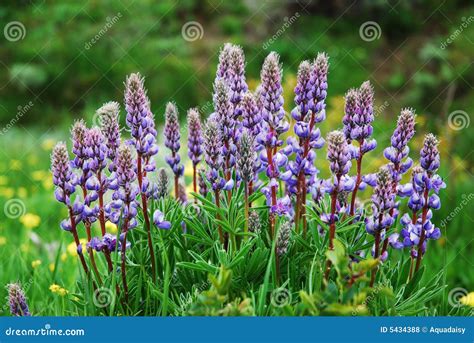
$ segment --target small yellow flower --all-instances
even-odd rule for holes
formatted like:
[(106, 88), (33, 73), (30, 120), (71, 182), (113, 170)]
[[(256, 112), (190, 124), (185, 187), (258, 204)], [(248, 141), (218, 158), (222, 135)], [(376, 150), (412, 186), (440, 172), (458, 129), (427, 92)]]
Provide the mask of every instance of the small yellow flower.
[(54, 263), (50, 263), (48, 267), (50, 271), (50, 272), (54, 272), (55, 268), (55, 264)]
[(24, 243), (20, 245), (20, 248), (23, 253), (28, 253), (30, 250), (30, 245), (26, 243)]
[(42, 261), (40, 260), (33, 260), (31, 264), (33, 269), (34, 269), (41, 265)]
[(62, 262), (66, 261), (66, 260), (68, 256), (66, 253), (62, 253), (60, 258)]
[(38, 170), (31, 173), (32, 179), (36, 181), (42, 181), (46, 176), (46, 174), (50, 174), (46, 171), (42, 170)]
[(49, 290), (53, 293), (57, 293), (57, 291), (61, 288), (60, 286), (56, 284), (52, 284), (51, 286), (50, 284)]
[(46, 139), (42, 142), (41, 147), (44, 149), (42, 150), (48, 151), (52, 150), (56, 143), (56, 141), (50, 138), (47, 138), (49, 139)]
[(108, 220), (105, 224), (105, 225), (107, 232), (114, 234), (116, 234), (118, 231), (117, 225), (109, 221)]
[(0, 175), (0, 185), (3, 186), (7, 185), (8, 183), (8, 178), (6, 176), (2, 175)]
[(26, 228), (31, 229), (32, 229), (40, 225), (41, 219), (38, 215), (30, 213), (27, 213), (19, 218), (20, 221)]
[(193, 177), (193, 168), (192, 161), (190, 160), (188, 160), (185, 166), (184, 175), (186, 177)]
[(18, 197), (23, 198), (27, 198), (28, 194), (27, 189), (25, 187), (21, 187), (17, 189), (17, 193)]
[(48, 178), (49, 179), (44, 179), (42, 182), (42, 184), (43, 188), (47, 190), (51, 190), (53, 187), (52, 179)]
[(10, 163), (10, 169), (14, 171), (18, 171), (22, 169), (22, 162), (19, 160), (11, 160)]
[(6, 238), (7, 237), (0, 236), (0, 246), (5, 245), (7, 241)]
[[(77, 254), (77, 247), (75, 243), (76, 242), (71, 242), (67, 247), (66, 249), (68, 254), (72, 256), (76, 256)], [(85, 249), (87, 242), (87, 240), (85, 239), (80, 239), (80, 243), (82, 244), (83, 249)]]
[(0, 196), (2, 196), (6, 198), (11, 198), (13, 197), (15, 192), (13, 188), (8, 187), (6, 188), (0, 188)]
[(474, 307), (474, 292), (470, 292), (465, 296), (460, 299), (460, 302), (464, 305), (471, 307)]
[(57, 292), (59, 295), (63, 297), (68, 294), (68, 291), (64, 288), (60, 288)]

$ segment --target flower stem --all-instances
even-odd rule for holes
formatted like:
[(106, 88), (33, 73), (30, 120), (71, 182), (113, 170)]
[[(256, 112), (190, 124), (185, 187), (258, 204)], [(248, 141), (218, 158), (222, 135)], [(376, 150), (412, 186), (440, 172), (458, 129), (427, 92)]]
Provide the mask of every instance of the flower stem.
[(143, 177), (142, 164), (142, 158), (141, 153), (138, 153), (137, 160), (137, 175), (140, 192), (141, 196), (142, 204), (142, 209), (147, 235), (148, 245), (150, 253), (151, 265), (153, 281), (157, 280), (156, 279), (156, 274), (155, 257), (151, 233), (151, 227), (147, 207), (147, 199), (146, 195), (142, 190)]
[(124, 290), (125, 302), (128, 302), (128, 286), (126, 276), (126, 242), (128, 230), (128, 219), (126, 219), (124, 223), (123, 230), (123, 241), (120, 243), (122, 244), (121, 249), (121, 273), (123, 286)]
[[(193, 190), (197, 195), (197, 166), (194, 162), (193, 165)], [(194, 198), (194, 202), (197, 203), (197, 198)]]
[(248, 201), (249, 195), (249, 191), (247, 182), (245, 182), (244, 187), (245, 191), (244, 195), (245, 209), (245, 215), (244, 234), (244, 240), (247, 240), (248, 238), (248, 234), (249, 214), (249, 199)]
[[(77, 249), (80, 245), (80, 241), (77, 232), (76, 226), (76, 222), (74, 216), (73, 211), (71, 206), (68, 206), (69, 215), (70, 219), (71, 227), (71, 231), (73, 235), (76, 246)], [(89, 275), (89, 270), (86, 264), (86, 262), (82, 253), (78, 253), (81, 263), (86, 274)]]
[(424, 204), (422, 212), (421, 229), (420, 240), (419, 240), (417, 257), (416, 262), (415, 271), (416, 273), (419, 269), (421, 265), (422, 255), (422, 250), (425, 239), (426, 238), (425, 233), (424, 226), (426, 219), (428, 211), (429, 206), (428, 205), (428, 197), (429, 191), (427, 187), (424, 192)]
[[(336, 201), (337, 203), (338, 188), (335, 188), (331, 194), (331, 215), (330, 219), (331, 221), (330, 225), (329, 240), (329, 250), (334, 250), (334, 242), (336, 227), (335, 223)], [(328, 259), (326, 263), (326, 268), (324, 280), (328, 281), (329, 274), (331, 269), (331, 263), (329, 259)], [(341, 176), (337, 176), (337, 187), (339, 187), (340, 177)]]
[(350, 211), (350, 216), (354, 216), (355, 210), (355, 203), (357, 192), (361, 182), (361, 172), (362, 160), (363, 156), (362, 149), (363, 139), (359, 144), (359, 155), (357, 159), (357, 176), (355, 186), (352, 195)]
[[(219, 195), (220, 197), (219, 191), (217, 188), (214, 193), (215, 193), (215, 199), (216, 207), (218, 208), (218, 212), (216, 214), (216, 220), (220, 221), (220, 216), (219, 212), (220, 206), (220, 202)], [(221, 244), (224, 244), (224, 238), (221, 226), (222, 225), (218, 224), (218, 231)]]

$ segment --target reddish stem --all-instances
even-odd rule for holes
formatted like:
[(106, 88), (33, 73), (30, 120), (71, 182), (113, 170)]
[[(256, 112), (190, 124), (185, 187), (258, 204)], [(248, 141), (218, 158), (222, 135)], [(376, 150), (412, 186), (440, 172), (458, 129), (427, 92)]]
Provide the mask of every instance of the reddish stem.
[[(71, 206), (68, 206), (69, 215), (70, 219), (71, 227), (71, 232), (73, 235), (76, 246), (76, 248), (79, 248), (80, 242), (77, 232), (76, 226), (76, 222), (74, 216), (73, 211)], [(78, 252), (79, 257), (84, 270), (87, 275), (89, 275), (89, 270), (86, 264), (83, 254)]]
[(353, 189), (352, 197), (351, 201), (350, 216), (353, 216), (355, 212), (355, 203), (357, 192), (361, 182), (361, 170), (363, 154), (362, 151), (363, 139), (359, 144), (359, 155), (357, 159), (357, 176), (354, 191)]
[[(193, 163), (193, 190), (197, 195), (197, 165)], [(196, 203), (197, 203), (197, 199), (195, 196), (194, 201)]]
[[(338, 190), (336, 189), (335, 188), (331, 194), (331, 215), (330, 219), (331, 221), (330, 225), (329, 238), (329, 250), (334, 250), (334, 241), (336, 229), (335, 220), (336, 205), (337, 201)], [(327, 282), (329, 275), (331, 268), (331, 263), (329, 259), (328, 259), (326, 263), (326, 269), (324, 278)], [(342, 176), (338, 175), (337, 178), (337, 184), (339, 188), (340, 177)]]
[(141, 195), (142, 205), (142, 210), (146, 229), (151, 262), (152, 275), (154, 282), (156, 279), (155, 254), (154, 253), (153, 244), (151, 234), (151, 227), (147, 207), (147, 201), (146, 194), (142, 191), (142, 187), (143, 177), (147, 173), (142, 171), (142, 158), (141, 153), (138, 153), (137, 160), (137, 175), (139, 187)]
[(424, 224), (426, 220), (427, 215), (429, 206), (428, 205), (428, 194), (429, 192), (427, 187), (424, 192), (424, 204), (422, 212), (421, 229), (421, 233), (419, 242), (418, 247), (418, 252), (416, 262), (415, 271), (416, 273), (419, 269), (421, 265), (422, 255), (422, 248), (426, 237), (425, 236)]

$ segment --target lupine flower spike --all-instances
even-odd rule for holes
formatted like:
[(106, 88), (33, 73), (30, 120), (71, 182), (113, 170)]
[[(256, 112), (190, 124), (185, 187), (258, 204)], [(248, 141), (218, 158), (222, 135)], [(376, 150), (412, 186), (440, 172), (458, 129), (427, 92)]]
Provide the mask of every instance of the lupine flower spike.
[(157, 134), (154, 121), (154, 116), (150, 108), (150, 102), (147, 96), (144, 84), (144, 80), (139, 73), (133, 73), (126, 79), (125, 86), (125, 107), (127, 114), (126, 119), (126, 123), (130, 130), (132, 138), (131, 143), (134, 145), (137, 152), (136, 169), (138, 183), (141, 196), (142, 208), (147, 235), (150, 254), (152, 272), (153, 280), (156, 280), (155, 256), (151, 234), (151, 226), (147, 203), (148, 199), (148, 194), (149, 182), (146, 175), (155, 169), (155, 165), (152, 159), (158, 152), (158, 147), (156, 143), (156, 138)]
[[(350, 128), (350, 139), (357, 141), (359, 145), (358, 151), (351, 153), (352, 157), (356, 159), (357, 163), (357, 172), (354, 190), (353, 189), (350, 210), (350, 215), (353, 216), (355, 212), (355, 203), (357, 192), (363, 181), (362, 174), (362, 161), (364, 154), (376, 148), (376, 141), (370, 138), (373, 132), (372, 123), (374, 119), (373, 109), (374, 103), (374, 91), (372, 86), (369, 81), (365, 81), (357, 91), (357, 104), (355, 113), (346, 113), (351, 117), (352, 121), (345, 125), (346, 133)], [(350, 96), (345, 98), (347, 102), (351, 102), (352, 98)], [(351, 108), (352, 104), (346, 104), (346, 111), (348, 106)]]
[[(329, 249), (334, 250), (334, 242), (336, 230), (336, 221), (340, 218), (336, 213), (340, 192), (348, 192), (352, 190), (354, 186), (352, 178), (348, 177), (347, 174), (351, 167), (351, 160), (349, 148), (344, 133), (341, 131), (333, 131), (328, 134), (327, 139), (328, 147), (327, 158), (330, 163), (330, 169), (332, 173), (332, 178), (324, 182), (323, 187), (324, 191), (330, 195), (331, 199), (331, 206), (329, 215), (326, 214), (322, 216), (322, 219), (330, 224), (329, 241)], [(326, 281), (328, 278), (331, 266), (329, 259), (327, 262), (325, 276)]]
[(247, 232), (248, 234), (249, 218), (249, 185), (251, 181), (255, 179), (255, 165), (254, 167), (256, 157), (255, 151), (254, 138), (246, 129), (242, 135), (240, 141), (239, 151), (237, 163), (238, 170), (241, 178), (244, 184), (244, 194), (245, 212), (244, 239), (248, 239)]
[[(222, 167), (223, 163), (221, 152), (222, 145), (221, 134), (217, 123), (211, 116), (207, 121), (204, 133), (204, 149), (206, 162), (208, 166), (207, 177), (212, 187), (214, 194), (216, 207), (220, 209), (220, 190), (224, 188), (225, 180), (220, 177), (219, 172)], [(224, 244), (224, 237), (221, 226), (218, 224), (218, 232), (221, 243)], [(216, 216), (217, 221), (221, 218), (218, 212)]]
[(274, 240), (275, 236), (275, 217), (278, 215), (290, 215), (290, 200), (288, 196), (282, 199), (277, 199), (278, 181), (280, 177), (280, 173), (279, 169), (287, 164), (288, 158), (277, 149), (282, 146), (283, 141), (278, 137), (289, 129), (289, 124), (284, 119), (283, 98), (282, 93), (283, 91), (281, 83), (282, 79), (282, 73), (278, 53), (272, 52), (265, 58), (261, 73), (261, 94), (263, 103), (262, 114), (262, 133), (258, 137), (258, 142), (266, 148), (259, 154), (263, 164), (266, 168), (266, 174), (269, 179), (269, 185), (262, 189), (267, 198), (267, 203), (270, 207), (270, 235)]
[(107, 156), (110, 162), (109, 167), (108, 167), (111, 172), (115, 171), (115, 160), (121, 140), (120, 134), (119, 119), (119, 115), (120, 107), (119, 103), (113, 101), (105, 103), (102, 107), (97, 110), (96, 115), (98, 116), (101, 130), (106, 139), (107, 151)]
[[(395, 192), (393, 188), (393, 184), (391, 172), (387, 167), (382, 167), (376, 176), (376, 184), (372, 198), (373, 203), (372, 208), (373, 215), (366, 220), (366, 228), (367, 232), (375, 237), (375, 242), (372, 251), (373, 258), (380, 258), (383, 262), (387, 257), (387, 251), (382, 252), (384, 253), (380, 257), (381, 242), (383, 239), (386, 231), (391, 227), (394, 222), (394, 218), (392, 214), (390, 214), (390, 210), (394, 208)], [(374, 283), (377, 269), (372, 271), (372, 275), (370, 285), (372, 287)]]
[(174, 176), (174, 180), (175, 198), (178, 199), (179, 197), (179, 178), (183, 175), (184, 169), (183, 165), (180, 162), (180, 157), (179, 153), (180, 145), (180, 131), (178, 117), (178, 110), (175, 104), (171, 102), (169, 102), (166, 107), (165, 116), (165, 126), (164, 130), (165, 142), (165, 146), (171, 151), (171, 155), (166, 156), (166, 161), (172, 169)]
[(187, 115), (188, 133), (188, 157), (191, 159), (193, 167), (193, 189), (194, 193), (198, 193), (197, 184), (198, 183), (197, 176), (197, 167), (201, 160), (203, 151), (202, 145), (203, 141), (201, 123), (199, 113), (197, 108), (193, 108), (188, 111)]
[(56, 199), (66, 205), (68, 209), (69, 217), (61, 222), (61, 227), (72, 234), (76, 245), (78, 255), (84, 270), (88, 275), (89, 271), (85, 259), (83, 255), (82, 248), (77, 231), (77, 222), (82, 214), (84, 207), (79, 201), (71, 205), (71, 196), (75, 191), (74, 180), (68, 155), (66, 144), (60, 141), (53, 149), (51, 157), (51, 169), (53, 177), (53, 183), (56, 187), (55, 192)]
[(135, 163), (130, 145), (123, 145), (119, 148), (116, 162), (117, 166), (116, 175), (118, 187), (113, 194), (113, 202), (111, 206), (114, 210), (111, 216), (113, 222), (117, 224), (122, 223), (122, 228), (120, 237), (121, 251), (121, 269), (122, 279), (125, 295), (125, 299), (128, 300), (128, 288), (126, 274), (126, 259), (127, 237), (129, 230), (133, 229), (137, 224), (136, 218), (138, 205), (136, 201), (139, 190), (134, 182), (137, 177), (134, 166)]
[(8, 298), (10, 307), (10, 311), (13, 316), (31, 316), (25, 295), (23, 290), (20, 284), (17, 283), (7, 284)]

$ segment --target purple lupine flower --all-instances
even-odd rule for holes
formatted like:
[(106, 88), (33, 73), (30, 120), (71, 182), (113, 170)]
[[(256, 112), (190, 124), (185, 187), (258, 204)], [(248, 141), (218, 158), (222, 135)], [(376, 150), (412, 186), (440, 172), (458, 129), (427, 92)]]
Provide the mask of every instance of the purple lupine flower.
[(120, 107), (119, 103), (111, 101), (106, 103), (101, 107), (97, 110), (96, 114), (99, 118), (100, 124), (100, 128), (106, 140), (107, 150), (107, 158), (109, 159), (110, 163), (108, 168), (111, 172), (115, 170), (115, 160), (119, 146), (121, 141), (120, 134), (119, 117)]
[(326, 53), (318, 53), (313, 65), (312, 74), (312, 82), (314, 86), (313, 91), (314, 91), (312, 105), (312, 109), (313, 113), (317, 114), (315, 118), (315, 122), (318, 123), (325, 119), (325, 100), (327, 96), (327, 86), (328, 88), (327, 80), (329, 64), (328, 60), (329, 58)]
[(374, 104), (374, 91), (372, 86), (369, 81), (363, 82), (358, 91), (358, 109), (356, 114), (353, 118), (353, 123), (354, 127), (351, 134), (351, 139), (358, 141), (361, 146), (361, 153), (364, 154), (376, 148), (376, 141), (373, 139), (368, 139), (371, 137), (373, 130), (372, 123), (374, 119), (374, 112), (373, 108)]
[(388, 165), (392, 175), (394, 186), (396, 188), (402, 176), (411, 166), (413, 162), (408, 156), (409, 152), (408, 142), (415, 135), (415, 115), (412, 109), (407, 108), (402, 110), (397, 122), (397, 126), (391, 138), (391, 146), (384, 150), (384, 155), (391, 163)]
[(224, 179), (220, 176), (219, 172), (222, 168), (223, 163), (222, 152), (222, 145), (221, 132), (219, 128), (219, 124), (211, 117), (207, 121), (206, 126), (204, 132), (204, 145), (205, 159), (208, 166), (207, 177), (212, 186), (213, 190), (219, 190), (224, 188), (226, 183)]
[(7, 285), (8, 297), (11, 315), (14, 316), (31, 316), (25, 295), (23, 290), (20, 284), (16, 283), (12, 283)]
[(249, 131), (255, 138), (260, 132), (260, 128), (262, 117), (261, 119), (260, 111), (257, 104), (255, 97), (252, 93), (248, 92), (244, 94), (242, 101), (242, 124), (245, 129), (249, 130)]
[[(261, 95), (263, 104), (262, 113), (262, 131), (257, 140), (265, 149), (259, 154), (263, 164), (266, 168), (266, 173), (270, 181), (268, 186), (261, 189), (267, 198), (267, 204), (271, 206), (270, 209), (271, 213), (287, 214), (291, 211), (289, 197), (287, 196), (283, 199), (276, 199), (278, 184), (278, 179), (280, 175), (279, 169), (286, 165), (288, 158), (277, 149), (284, 143), (278, 136), (288, 130), (289, 124), (284, 119), (283, 98), (282, 94), (283, 90), (281, 83), (282, 77), (282, 71), (279, 62), (279, 57), (277, 53), (271, 52), (266, 58), (263, 65), (261, 73)], [(274, 226), (270, 229), (274, 234)]]
[(109, 212), (109, 217), (112, 223), (118, 224), (126, 222), (128, 230), (134, 228), (137, 224), (136, 218), (138, 205), (136, 201), (139, 190), (137, 186), (134, 182), (136, 180), (137, 176), (135, 169), (135, 163), (130, 145), (121, 145), (119, 148), (116, 161), (117, 168), (115, 174), (117, 186), (112, 196), (112, 202), (106, 207), (106, 211)]
[(394, 207), (395, 195), (392, 183), (392, 178), (391, 173), (387, 167), (382, 167), (377, 174), (377, 181), (372, 198), (372, 211), (373, 215), (366, 219), (366, 229), (369, 234), (373, 235), (377, 232), (384, 233), (384, 231), (389, 229), (394, 222), (394, 218), (390, 214), (390, 210)]
[(230, 78), (227, 82), (230, 90), (230, 100), (233, 105), (234, 111), (234, 119), (237, 120), (242, 114), (242, 107), (241, 102), (244, 94), (247, 92), (248, 88), (245, 77), (245, 58), (243, 50), (240, 46), (233, 46), (230, 52), (230, 71), (231, 73)]
[(428, 174), (432, 174), (436, 172), (440, 165), (440, 156), (438, 148), (439, 141), (437, 139), (432, 133), (426, 135), (424, 140), (423, 147), (420, 153), (420, 162), (421, 166)]
[[(155, 167), (151, 157), (157, 154), (158, 148), (156, 141), (156, 137), (157, 133), (155, 127), (154, 116), (150, 108), (150, 102), (147, 96), (144, 84), (144, 80), (139, 73), (133, 73), (126, 79), (125, 86), (125, 107), (127, 114), (126, 119), (126, 123), (130, 130), (132, 138), (132, 143), (135, 147), (138, 153), (144, 160), (144, 170), (148, 172), (153, 171)], [(149, 186), (146, 182), (143, 188)]]
[(245, 130), (242, 135), (240, 141), (238, 152), (237, 167), (239, 174), (243, 181), (247, 183), (255, 179), (255, 165), (256, 155), (255, 150), (254, 137), (248, 132), (250, 131)]
[(75, 180), (71, 168), (71, 164), (69, 160), (66, 144), (63, 142), (59, 142), (54, 148), (52, 152), (51, 159), (51, 167), (53, 179), (53, 183), (56, 187), (55, 192), (55, 196), (58, 201), (63, 203), (69, 206), (71, 203), (70, 199), (70, 195), (75, 192)]
[[(287, 142), (287, 147), (283, 151), (287, 154), (297, 153), (295, 159), (289, 163), (289, 170), (282, 177), (287, 183), (287, 190), (293, 194), (301, 194), (306, 191), (307, 187), (311, 187), (314, 182), (318, 172), (314, 164), (316, 156), (314, 149), (320, 149), (324, 144), (324, 140), (321, 136), (319, 128), (315, 128), (315, 124), (324, 118), (324, 98), (320, 96), (319, 98), (315, 95), (323, 93), (323, 91), (315, 92), (312, 74), (318, 75), (320, 79), (326, 79), (319, 68), (323, 68), (327, 73), (327, 63), (325, 64), (321, 61), (323, 54), (318, 55), (318, 68), (313, 67), (308, 61), (304, 61), (300, 64), (298, 72), (297, 84), (295, 88), (295, 102), (297, 106), (292, 112), (292, 116), (296, 121), (294, 128), (295, 134), (300, 139), (298, 143), (295, 138), (290, 137)], [(318, 102), (320, 98), (319, 114), (312, 111), (315, 110), (314, 101)], [(318, 69), (317, 72), (313, 70)]]
[(345, 95), (345, 104), (343, 121), (344, 127), (343, 131), (349, 144), (352, 142), (352, 133), (355, 127), (354, 117), (358, 115), (358, 104), (359, 94), (357, 89), (350, 89)]
[(155, 210), (153, 217), (153, 221), (154, 223), (158, 228), (167, 230), (171, 228), (171, 224), (170, 222), (165, 220), (164, 214), (159, 210)]
[(229, 89), (225, 82), (221, 79), (217, 79), (214, 86), (214, 95), (213, 97), (216, 116), (215, 118), (219, 126), (218, 126), (220, 133), (220, 138), (222, 141), (222, 147), (221, 147), (223, 159), (222, 168), (227, 181), (231, 181), (231, 169), (235, 164), (236, 152), (237, 148), (235, 144), (236, 138), (235, 122), (232, 111), (232, 105), (230, 101)]
[(87, 164), (88, 156), (85, 141), (88, 129), (87, 128), (84, 121), (81, 119), (74, 122), (71, 130), (72, 144), (72, 151), (74, 155), (72, 162), (72, 167), (83, 171), (82, 175), (77, 180), (79, 184), (85, 183), (88, 177), (89, 172)]
[(184, 166), (180, 162), (180, 157), (179, 153), (180, 145), (180, 130), (178, 118), (178, 110), (175, 104), (171, 102), (169, 102), (166, 107), (165, 116), (165, 126), (164, 130), (165, 142), (165, 146), (171, 151), (171, 155), (166, 156), (166, 161), (170, 166), (174, 173), (175, 177), (179, 177), (183, 175), (184, 170)]
[(321, 182), (320, 191), (326, 193), (330, 194), (334, 203), (333, 213), (329, 214), (324, 214), (321, 216), (324, 221), (331, 224), (338, 220), (337, 212), (343, 209), (340, 203), (341, 197), (338, 195), (343, 192), (348, 192), (354, 189), (354, 180), (347, 175), (351, 167), (351, 157), (347, 141), (343, 132), (341, 131), (332, 131), (327, 136), (326, 141), (328, 142), (327, 153), (327, 158), (330, 163), (330, 169), (332, 174), (332, 178)]
[[(105, 251), (112, 252), (116, 250), (116, 248), (119, 252), (121, 249), (121, 241), (119, 240), (117, 246), (117, 238), (116, 236), (109, 233), (106, 233), (103, 237), (99, 238), (100, 237), (93, 237), (87, 245), (88, 248), (92, 248), (98, 252)], [(126, 248), (130, 248), (130, 244), (129, 242), (125, 243), (127, 244)]]
[(163, 199), (169, 196), (169, 179), (166, 171), (163, 167), (158, 170), (158, 177), (154, 194), (154, 198), (157, 199)]
[(106, 177), (101, 173), (105, 168), (107, 163), (106, 161), (108, 150), (104, 135), (100, 129), (96, 127), (88, 130), (85, 138), (85, 142), (88, 159), (87, 163), (88, 167), (92, 174), (86, 182), (86, 189), (93, 191), (99, 191), (106, 192)]
[(197, 108), (193, 108), (188, 111), (187, 115), (188, 131), (188, 156), (191, 160), (195, 167), (200, 162), (203, 151), (202, 145), (203, 141), (201, 123), (199, 113)]
[(231, 71), (230, 67), (231, 59), (231, 52), (234, 46), (230, 43), (225, 43), (219, 54), (219, 60), (216, 74), (216, 78), (220, 78), (225, 80), (229, 80), (231, 76)]

